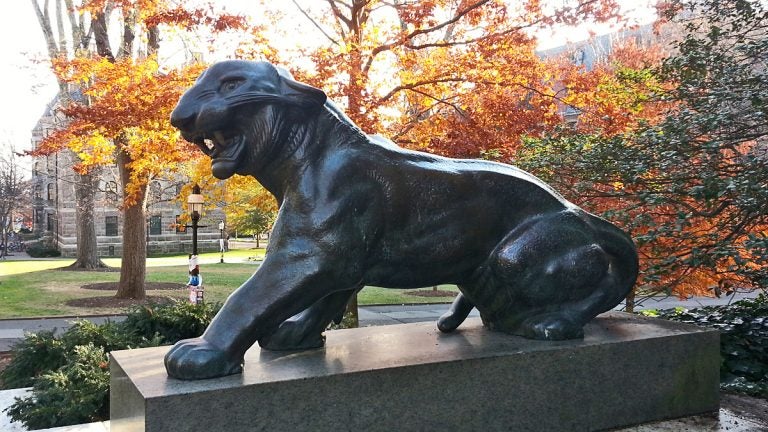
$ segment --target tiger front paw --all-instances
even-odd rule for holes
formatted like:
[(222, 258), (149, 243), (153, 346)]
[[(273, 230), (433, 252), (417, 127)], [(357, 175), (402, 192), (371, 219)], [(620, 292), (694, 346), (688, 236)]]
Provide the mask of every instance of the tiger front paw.
[(201, 338), (194, 338), (182, 340), (175, 344), (165, 356), (165, 367), (169, 376), (180, 380), (195, 380), (213, 378), (242, 373), (243, 361), (242, 356), (234, 358), (228, 353), (218, 348)]

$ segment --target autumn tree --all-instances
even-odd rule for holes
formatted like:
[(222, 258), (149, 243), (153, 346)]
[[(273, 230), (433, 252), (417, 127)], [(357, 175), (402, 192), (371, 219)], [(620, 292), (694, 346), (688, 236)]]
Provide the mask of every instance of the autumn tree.
[[(414, 2), (408, 1), (385, 2), (365, 0), (346, 2), (330, 0), (323, 3), (293, 3), (321, 31), (327, 41), (326, 45), (304, 51), (304, 55), (312, 60), (314, 71), (296, 71), (302, 79), (324, 89), (365, 132), (382, 133), (409, 147), (459, 156), (477, 156), (512, 135), (556, 119), (554, 100), (541, 89), (546, 83), (546, 75), (535, 52), (535, 39), (531, 34), (535, 29), (554, 24), (570, 24), (584, 20), (603, 20), (616, 17), (616, 3), (610, 0), (582, 0), (557, 8), (548, 9), (534, 1), (512, 4), (496, 0), (449, 0)], [(485, 109), (479, 109), (477, 101), (482, 98), (488, 99)]]
[[(381, 133), (408, 147), (455, 156), (478, 156), (506, 145), (511, 149), (518, 141), (519, 135), (541, 124), (558, 120), (555, 100), (545, 90), (547, 77), (535, 52), (535, 38), (530, 34), (537, 28), (554, 24), (571, 24), (584, 20), (604, 20), (617, 17), (617, 6), (614, 0), (581, 0), (556, 8), (545, 8), (537, 0), (513, 4), (499, 0), (440, 0), (424, 1), (328, 0), (324, 2), (292, 1), (296, 8), (323, 36), (326, 43), (300, 50), (300, 56), (311, 61), (311, 67), (291, 70), (298, 79), (323, 89), (364, 132)], [(240, 53), (245, 57), (255, 57), (246, 49)], [(486, 102), (480, 109), (476, 101), (483, 97)], [(509, 140), (515, 133), (518, 139)]]
[(256, 180), (250, 177), (237, 176), (227, 181), (224, 193), (224, 200), (226, 204), (224, 209), (229, 227), (240, 232), (251, 235), (257, 235), (270, 230), (277, 216), (277, 202)]
[(205, 207), (210, 208), (218, 208), (223, 210), (225, 216), (228, 231), (236, 231), (250, 235), (263, 233), (270, 230), (276, 218), (278, 208), (276, 199), (253, 177), (247, 176), (235, 175), (225, 180), (218, 180), (212, 175), (210, 160), (206, 158), (201, 158), (190, 161), (182, 168), (181, 173), (188, 180), (182, 187), (180, 196), (185, 196), (191, 193), (192, 184), (207, 185), (201, 192), (205, 197)]
[(608, 138), (582, 135), (552, 140), (537, 147), (549, 155), (539, 159), (539, 166), (549, 165), (554, 174), (562, 169), (581, 179), (582, 192), (596, 200), (608, 200), (620, 204), (608, 210), (608, 214), (623, 221), (632, 231), (640, 247), (643, 269), (641, 282), (646, 288), (683, 295), (727, 292), (737, 287), (765, 287), (768, 261), (768, 193), (768, 159), (766, 151), (768, 77), (765, 66), (768, 49), (767, 14), (764, 4), (757, 1), (726, 1), (703, 0), (690, 2), (668, 2), (665, 18), (682, 28), (682, 36), (674, 45), (675, 50), (653, 73), (655, 79), (671, 86), (656, 92), (656, 101), (666, 108), (659, 122), (650, 122), (633, 131)]
[[(76, 9), (76, 13), (90, 16), (96, 54), (72, 59), (59, 58), (53, 62), (55, 73), (62, 82), (80, 85), (86, 104), (75, 100), (63, 110), (70, 120), (66, 128), (58, 131), (43, 142), (42, 151), (54, 151), (66, 147), (75, 152), (80, 161), (75, 170), (86, 173), (93, 167), (114, 163), (118, 169), (123, 190), (123, 256), (117, 296), (121, 298), (144, 298), (145, 262), (146, 255), (145, 210), (148, 183), (154, 177), (174, 168), (181, 161), (189, 158), (191, 147), (180, 144), (178, 134), (168, 122), (171, 110), (185, 88), (189, 87), (202, 68), (196, 65), (162, 71), (156, 54), (160, 46), (160, 32), (163, 27), (187, 29), (204, 27), (214, 33), (244, 26), (243, 18), (226, 14), (213, 14), (211, 8), (187, 9), (162, 1), (115, 1), (94, 0), (85, 2)], [(119, 43), (113, 48), (109, 28), (113, 22), (120, 31)]]
[[(42, 6), (37, 0), (31, 0), (38, 22), (46, 43), (49, 59), (52, 60), (86, 56), (89, 52), (94, 30), (94, 22), (89, 19), (87, 15), (77, 13), (72, 0), (57, 0), (51, 17), (51, 3), (46, 0)], [(94, 219), (94, 195), (98, 181), (98, 170), (81, 171), (74, 174), (76, 234), (77, 242), (76, 261), (67, 268), (75, 270), (86, 270), (103, 268), (107, 266), (98, 258), (97, 241)], [(63, 79), (58, 79), (59, 92), (57, 96), (59, 105), (65, 109), (78, 96), (79, 86), (69, 85)]]

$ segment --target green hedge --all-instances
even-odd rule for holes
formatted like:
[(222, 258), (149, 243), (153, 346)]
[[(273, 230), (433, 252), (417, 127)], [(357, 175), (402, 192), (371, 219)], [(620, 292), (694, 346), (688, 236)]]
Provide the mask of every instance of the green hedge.
[(36, 258), (57, 257), (61, 256), (61, 252), (54, 247), (46, 244), (41, 243), (37, 243), (30, 246), (26, 249), (27, 254), (31, 257)]
[(14, 422), (22, 422), (29, 429), (50, 428), (105, 420), (109, 419), (109, 374), (108, 351), (171, 344), (181, 339), (200, 336), (219, 308), (219, 304), (193, 305), (184, 301), (165, 305), (155, 305), (135, 307), (129, 311), (126, 320), (118, 323), (110, 322), (98, 325), (84, 320), (76, 321), (63, 335), (55, 336), (52, 330), (27, 335), (24, 340), (13, 347), (11, 363), (0, 374), (4, 389), (32, 386), (32, 395), (14, 400), (14, 404), (5, 410)]
[(768, 399), (768, 296), (763, 293), (754, 299), (744, 299), (727, 306), (711, 306), (688, 310), (682, 308), (658, 311), (643, 312), (647, 315), (721, 330), (721, 386), (723, 390), (737, 392)]

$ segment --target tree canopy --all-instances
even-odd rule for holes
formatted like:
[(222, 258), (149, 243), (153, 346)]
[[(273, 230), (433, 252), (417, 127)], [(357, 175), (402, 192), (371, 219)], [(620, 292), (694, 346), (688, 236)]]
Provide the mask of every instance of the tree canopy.
[[(659, 117), (646, 119), (637, 127), (615, 136), (572, 134), (529, 143), (527, 159), (533, 169), (569, 179), (572, 193), (631, 230), (640, 248), (643, 264), (641, 286), (682, 295), (721, 293), (740, 287), (765, 287), (768, 253), (767, 229), (768, 201), (768, 155), (766, 151), (768, 75), (765, 67), (768, 50), (767, 16), (764, 4), (758, 1), (727, 1), (701, 0), (692, 2), (675, 1), (667, 3), (664, 15), (668, 25), (677, 26), (680, 37), (673, 44), (673, 52), (657, 67), (641, 71), (664, 85), (653, 85), (648, 102), (660, 112)], [(634, 75), (620, 77), (623, 82), (632, 81)]]
[[(67, 107), (71, 125), (45, 142), (52, 150), (66, 145), (80, 156), (80, 170), (114, 161), (125, 168), (126, 208), (141, 203), (149, 178), (190, 159), (189, 149), (166, 122), (172, 106), (202, 66), (163, 67), (156, 56), (160, 28), (205, 28), (214, 33), (233, 29), (245, 40), (232, 55), (241, 58), (265, 59), (288, 66), (298, 79), (323, 89), (365, 132), (382, 134), (407, 147), (459, 157), (480, 157), (519, 164), (554, 184), (572, 200), (630, 230), (642, 251), (641, 287), (683, 295), (765, 284), (768, 249), (765, 218), (768, 213), (766, 136), (766, 6), (758, 0), (673, 0), (663, 3), (661, 25), (673, 30), (663, 37), (678, 37), (670, 45), (648, 44), (633, 38), (613, 42), (610, 54), (588, 68), (562, 57), (546, 58), (536, 51), (535, 30), (549, 25), (618, 19), (620, 10), (614, 0), (581, 0), (553, 8), (534, 0), (512, 4), (501, 0), (351, 1), (293, 2), (295, 8), (324, 38), (298, 49), (278, 51), (273, 45), (284, 33), (277, 8), (263, 1), (262, 26), (248, 26), (241, 17), (157, 1), (88, 1), (78, 7), (98, 24), (115, 12), (134, 33), (124, 32), (120, 49), (113, 52), (98, 25), (93, 28), (97, 54), (54, 61), (55, 71), (64, 82), (81, 85), (83, 101)], [(186, 166), (191, 177), (204, 181), (233, 221), (252, 218), (254, 206), (262, 216), (274, 213), (275, 202), (249, 179), (235, 177), (216, 187), (204, 167)], [(574, 125), (564, 125), (563, 112), (567, 106), (579, 114)], [(141, 35), (146, 48), (133, 46), (134, 35)]]
[[(95, 167), (117, 164), (123, 190), (123, 257), (117, 297), (144, 298), (145, 259), (146, 255), (145, 206), (147, 187), (152, 178), (176, 169), (180, 161), (187, 160), (191, 155), (191, 147), (183, 143), (168, 121), (172, 109), (181, 94), (200, 72), (201, 66), (193, 63), (177, 66), (161, 65), (158, 55), (161, 42), (160, 33), (162, 29), (193, 30), (202, 27), (213, 34), (246, 28), (245, 18), (207, 8), (185, 7), (163, 0), (88, 0), (76, 5), (68, 0), (67, 5), (74, 40), (93, 38), (94, 52), (86, 49), (92, 45), (86, 41), (79, 45), (75, 57), (66, 55), (66, 51), (56, 47), (54, 38), (47, 34), (54, 72), (59, 80), (62, 90), (77, 89), (61, 109), (68, 119), (64, 127), (43, 140), (36, 153), (43, 154), (67, 148), (80, 158), (74, 168), (84, 174)], [(60, 15), (58, 25), (60, 40), (66, 40)], [(45, 18), (47, 7), (43, 13), (33, 0), (37, 13)], [(118, 39), (110, 38), (114, 33), (119, 35)], [(52, 31), (50, 23), (44, 30)]]

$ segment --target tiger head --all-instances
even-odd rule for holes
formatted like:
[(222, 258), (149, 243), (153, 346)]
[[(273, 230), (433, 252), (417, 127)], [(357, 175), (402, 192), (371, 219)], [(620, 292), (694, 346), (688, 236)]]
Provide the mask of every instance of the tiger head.
[(266, 166), (272, 158), (279, 157), (280, 147), (292, 125), (318, 112), (326, 101), (326, 94), (319, 89), (294, 81), (288, 72), (269, 63), (238, 60), (231, 60), (214, 64), (201, 74), (193, 86), (183, 94), (171, 115), (171, 124), (179, 130), (183, 138), (197, 145), (211, 160), (212, 172), (216, 178), (225, 179), (235, 174), (253, 174), (254, 167)]

